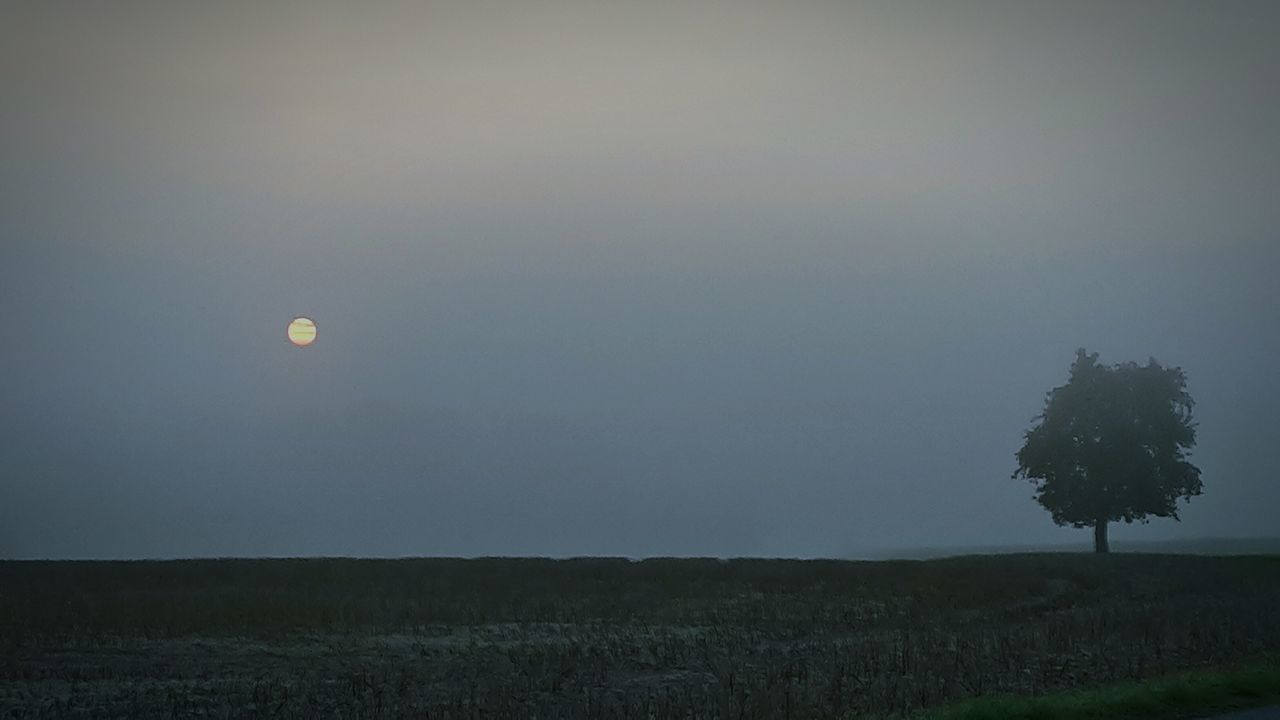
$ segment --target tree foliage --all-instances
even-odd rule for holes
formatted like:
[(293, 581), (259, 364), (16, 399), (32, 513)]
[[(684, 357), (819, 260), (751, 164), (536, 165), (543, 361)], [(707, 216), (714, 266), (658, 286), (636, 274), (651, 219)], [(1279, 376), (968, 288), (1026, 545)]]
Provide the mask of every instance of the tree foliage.
[(1079, 349), (1071, 368), (1068, 382), (1047, 392), (1043, 413), (1037, 417), (1038, 423), (1025, 433), (1025, 443), (1017, 453), (1018, 468), (1012, 476), (1031, 480), (1036, 486), (1035, 499), (1049, 511), (1056, 524), (1099, 528), (1105, 545), (1105, 522), (1145, 520), (1150, 516), (1178, 518), (1177, 500), (1202, 494), (1200, 470), (1186, 458), (1196, 439), (1196, 426), (1192, 419), (1193, 400), (1186, 390), (1186, 377), (1180, 367), (1163, 368), (1153, 357), (1145, 366), (1130, 362), (1109, 366), (1097, 363), (1098, 354)]

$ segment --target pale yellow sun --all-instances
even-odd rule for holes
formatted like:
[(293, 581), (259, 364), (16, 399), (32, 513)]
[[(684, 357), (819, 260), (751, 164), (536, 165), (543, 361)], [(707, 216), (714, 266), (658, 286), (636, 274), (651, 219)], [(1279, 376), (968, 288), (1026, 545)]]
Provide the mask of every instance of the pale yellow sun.
[(317, 333), (316, 325), (311, 319), (304, 317), (297, 317), (290, 322), (287, 332), (288, 338), (294, 345), (301, 347), (309, 345), (315, 341)]

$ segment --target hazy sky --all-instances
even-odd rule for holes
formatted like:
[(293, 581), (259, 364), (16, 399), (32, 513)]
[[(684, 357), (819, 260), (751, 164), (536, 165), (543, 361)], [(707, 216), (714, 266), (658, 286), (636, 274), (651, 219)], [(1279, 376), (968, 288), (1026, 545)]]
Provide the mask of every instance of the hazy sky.
[[(0, 5), (0, 557), (165, 557), (203, 555), (852, 555), (882, 547), (1085, 541), (1089, 532), (1055, 528), (1025, 482), (1010, 480), (1021, 436), (1082, 345), (1109, 361), (1156, 359), (1185, 368), (1197, 407), (1205, 494), (1185, 507), (1183, 520), (1112, 529), (1115, 539), (1274, 534), (1280, 487), (1273, 452), (1280, 439), (1280, 3), (1219, 1), (645, 2), (39, 2)], [(294, 314), (315, 318), (320, 339), (307, 350), (291, 347), (283, 331)]]

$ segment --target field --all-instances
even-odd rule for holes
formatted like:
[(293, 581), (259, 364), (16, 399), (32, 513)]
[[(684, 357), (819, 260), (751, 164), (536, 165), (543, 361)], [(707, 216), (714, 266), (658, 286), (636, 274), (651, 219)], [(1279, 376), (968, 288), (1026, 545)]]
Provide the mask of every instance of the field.
[(608, 559), (202, 560), (155, 562), (0, 562), (0, 717), (685, 718), (829, 718), (909, 712), (966, 697), (996, 693), (1031, 694), (1249, 660), (1280, 651), (1280, 557), (1042, 554), (883, 562), (679, 559)]

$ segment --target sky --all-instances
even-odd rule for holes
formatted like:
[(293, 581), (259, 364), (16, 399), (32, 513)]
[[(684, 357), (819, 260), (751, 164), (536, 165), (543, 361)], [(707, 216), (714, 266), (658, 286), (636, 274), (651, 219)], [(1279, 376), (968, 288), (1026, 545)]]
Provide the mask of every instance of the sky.
[[(0, 13), (0, 558), (63, 558), (325, 555), (669, 555), (851, 557), (885, 548), (1084, 542), (1090, 531), (1056, 527), (1014, 471), (1014, 454), (1050, 388), (1063, 383), (1077, 347), (1100, 353), (1101, 362), (1155, 359), (1184, 368), (1196, 407), (1204, 495), (1183, 506), (1181, 520), (1111, 528), (1113, 540), (1274, 535), (1280, 488), (1271, 452), (1280, 440), (1280, 134), (1280, 5), (1268, 1), (665, 2), (119, 2), (5, 2)], [(319, 338), (306, 349), (290, 345), (284, 329), (298, 314), (315, 319)]]

